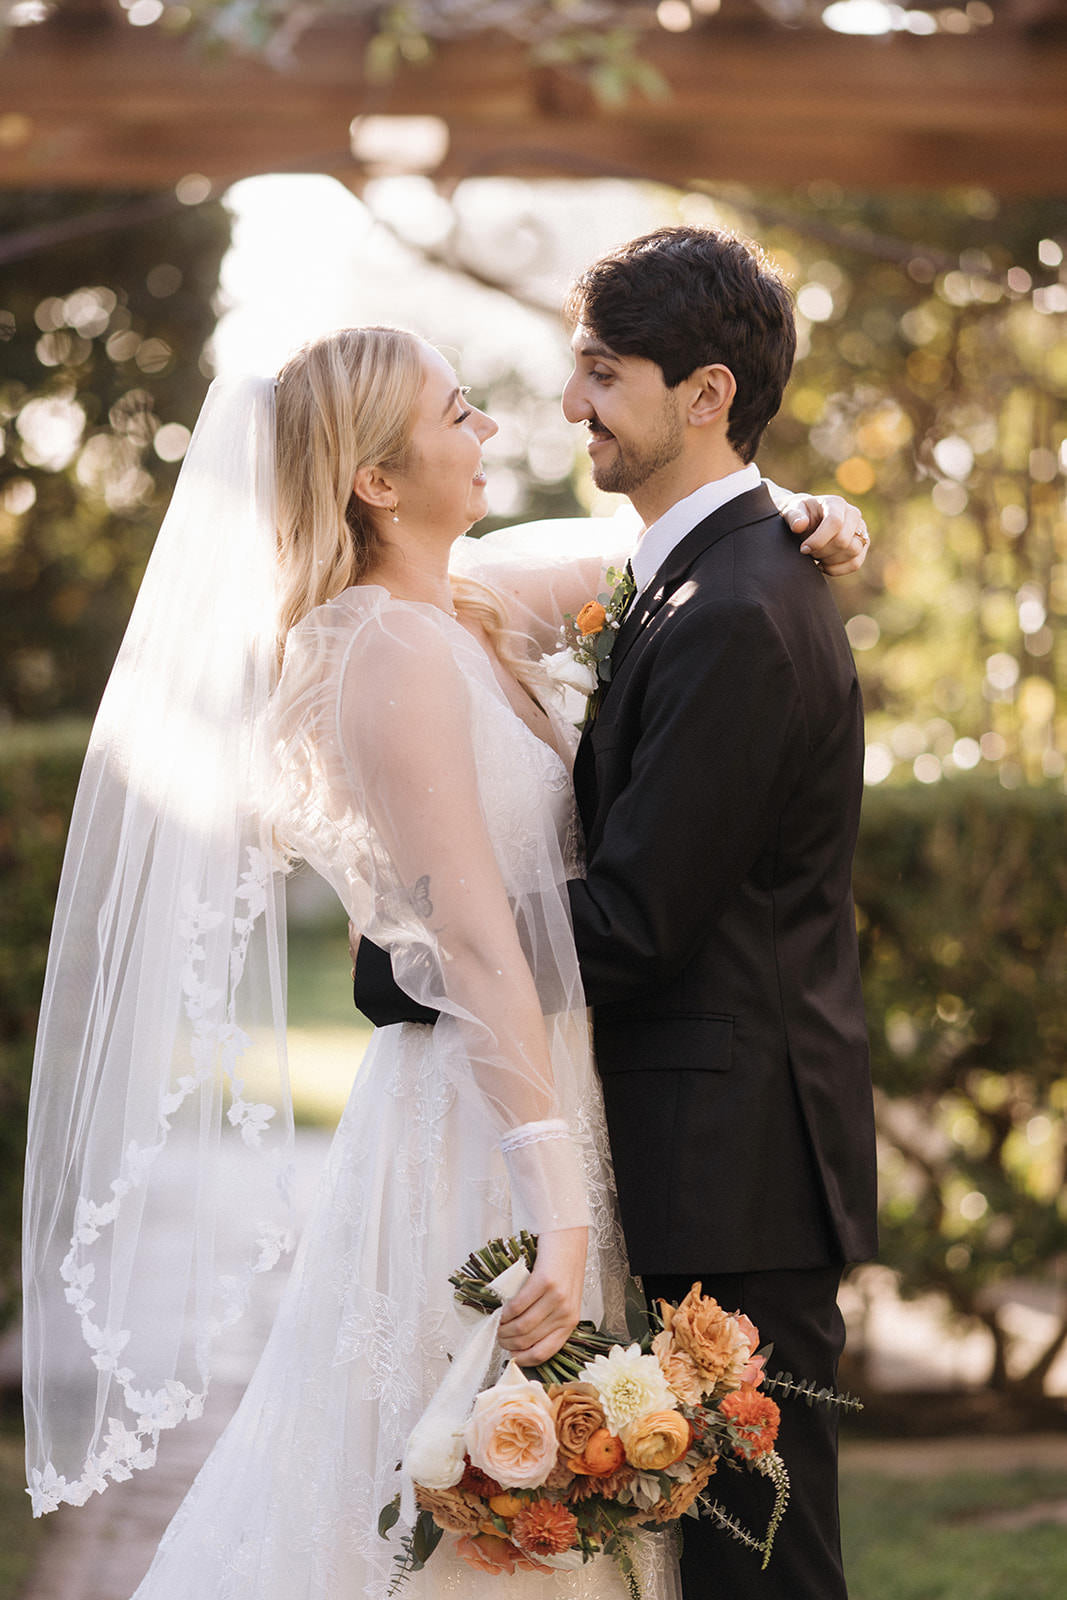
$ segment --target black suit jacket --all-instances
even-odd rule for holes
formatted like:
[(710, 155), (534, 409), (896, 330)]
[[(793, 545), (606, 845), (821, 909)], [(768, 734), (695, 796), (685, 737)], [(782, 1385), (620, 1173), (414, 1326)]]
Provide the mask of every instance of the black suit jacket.
[[(569, 885), (576, 943), (589, 1002), (628, 1250), (634, 1272), (757, 1271), (865, 1259), (876, 1245), (873, 1112), (850, 879), (862, 788), (863, 729), (860, 691), (844, 631), (823, 577), (802, 554), (762, 486), (728, 502), (683, 539), (624, 621), (612, 653), (612, 680), (579, 747), (574, 779), (587, 845), (587, 877)], [(357, 999), (380, 1020), (361, 988), (368, 954), (358, 965)]]

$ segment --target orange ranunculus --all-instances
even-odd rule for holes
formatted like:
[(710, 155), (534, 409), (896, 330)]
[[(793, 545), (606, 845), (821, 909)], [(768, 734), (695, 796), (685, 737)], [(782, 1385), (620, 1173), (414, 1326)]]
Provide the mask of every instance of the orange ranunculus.
[(546, 1499), (540, 1499), (525, 1506), (515, 1518), (510, 1531), (513, 1539), (521, 1548), (534, 1556), (549, 1556), (563, 1553), (575, 1544), (578, 1530), (577, 1517), (564, 1506)]
[(504, 1492), (490, 1496), (488, 1503), (491, 1510), (498, 1516), (505, 1520), (511, 1519), (521, 1510), (524, 1503), (519, 1497)]
[(607, 619), (605, 607), (598, 601), (591, 601), (582, 606), (575, 620), (578, 630), (584, 638), (601, 631), (604, 627)]
[(773, 1449), (777, 1436), (780, 1419), (779, 1407), (770, 1397), (759, 1393), (751, 1384), (746, 1384), (739, 1390), (726, 1395), (719, 1403), (719, 1412), (730, 1421), (741, 1436), (742, 1453), (749, 1459), (769, 1452)]
[(626, 1454), (622, 1440), (605, 1427), (595, 1430), (590, 1437), (581, 1456), (568, 1458), (568, 1463), (576, 1473), (595, 1477), (606, 1477), (617, 1471), (625, 1462)]
[(646, 1472), (662, 1471), (686, 1455), (693, 1435), (688, 1421), (676, 1410), (648, 1413), (625, 1429), (624, 1440), (626, 1459), (638, 1470)]

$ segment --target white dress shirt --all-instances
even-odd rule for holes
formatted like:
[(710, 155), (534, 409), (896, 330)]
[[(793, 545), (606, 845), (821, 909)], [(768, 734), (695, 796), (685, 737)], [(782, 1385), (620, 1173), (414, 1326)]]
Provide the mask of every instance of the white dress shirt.
[(666, 559), (686, 535), (721, 506), (745, 492), (758, 487), (762, 481), (759, 470), (754, 462), (722, 478), (710, 481), (673, 505), (641, 534), (631, 556), (631, 564), (638, 596), (644, 591)]

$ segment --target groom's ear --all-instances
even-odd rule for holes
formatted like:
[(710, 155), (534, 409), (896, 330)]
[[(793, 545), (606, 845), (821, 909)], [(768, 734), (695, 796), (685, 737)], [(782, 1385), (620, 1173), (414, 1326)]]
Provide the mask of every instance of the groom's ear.
[(737, 388), (736, 381), (730, 369), (722, 364), (714, 364), (697, 368), (682, 384), (687, 396), (687, 419), (692, 426), (705, 427), (727, 420)]

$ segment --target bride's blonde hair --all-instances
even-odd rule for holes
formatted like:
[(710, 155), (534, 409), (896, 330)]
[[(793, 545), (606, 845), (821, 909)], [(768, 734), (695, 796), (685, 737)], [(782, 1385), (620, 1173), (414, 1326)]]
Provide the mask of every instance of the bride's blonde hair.
[(380, 536), (369, 508), (352, 490), (356, 473), (367, 465), (397, 470), (406, 462), (414, 412), (423, 377), (420, 339), (405, 330), (372, 326), (339, 330), (306, 345), (289, 360), (278, 375), (275, 395), (280, 647), (291, 628), (310, 611), (360, 581), (377, 558)]
[[(290, 629), (316, 607), (361, 582), (378, 558), (382, 536), (366, 503), (351, 488), (357, 472), (365, 465), (397, 470), (408, 465), (414, 412), (423, 380), (422, 341), (410, 331), (380, 326), (342, 329), (307, 344), (289, 360), (278, 375), (275, 395), (279, 592), (279, 657)], [(504, 604), (491, 588), (473, 579), (456, 577), (452, 584), (455, 606), (481, 624), (499, 658), (538, 699), (544, 695), (544, 675), (528, 657), (522, 640), (509, 631)]]

